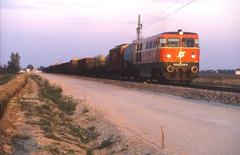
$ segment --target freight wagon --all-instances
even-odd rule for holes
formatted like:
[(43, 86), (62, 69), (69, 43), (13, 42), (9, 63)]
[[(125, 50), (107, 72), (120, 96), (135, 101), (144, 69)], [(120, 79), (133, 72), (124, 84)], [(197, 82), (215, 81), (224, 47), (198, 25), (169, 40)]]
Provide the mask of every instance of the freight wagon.
[(91, 75), (93, 74), (94, 62), (94, 58), (84, 58), (80, 60), (77, 62), (77, 71), (76, 71), (78, 75)]
[(106, 57), (102, 55), (97, 55), (99, 56), (95, 56), (94, 59), (93, 75), (96, 76), (100, 77), (104, 77), (106, 74)]
[(128, 44), (121, 44), (123, 45), (119, 45), (109, 51), (109, 53), (107, 61), (107, 65), (106, 67), (108, 75), (115, 76), (113, 77), (122, 76), (125, 74), (125, 68), (124, 64), (125, 64), (123, 56), (125, 50), (128, 46)]

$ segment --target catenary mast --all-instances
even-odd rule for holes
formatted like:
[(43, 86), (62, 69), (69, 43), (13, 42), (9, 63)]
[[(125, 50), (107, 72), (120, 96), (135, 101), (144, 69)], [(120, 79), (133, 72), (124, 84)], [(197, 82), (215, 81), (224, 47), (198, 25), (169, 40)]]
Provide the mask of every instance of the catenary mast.
[(136, 29), (137, 31), (137, 41), (139, 41), (142, 37), (142, 30), (143, 24), (142, 26), (140, 19), (141, 21), (140, 13), (138, 16), (138, 25)]

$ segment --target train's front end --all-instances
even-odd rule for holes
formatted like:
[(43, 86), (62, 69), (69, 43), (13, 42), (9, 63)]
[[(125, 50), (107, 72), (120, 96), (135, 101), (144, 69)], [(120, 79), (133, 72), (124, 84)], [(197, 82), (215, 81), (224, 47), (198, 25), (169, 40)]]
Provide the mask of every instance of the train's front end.
[(179, 32), (170, 32), (162, 33), (160, 36), (160, 61), (161, 63), (163, 76), (168, 80), (173, 81), (191, 81), (196, 77), (199, 70), (199, 56), (200, 58), (199, 41), (198, 34), (196, 33), (188, 32), (184, 32), (181, 30), (177, 31)]

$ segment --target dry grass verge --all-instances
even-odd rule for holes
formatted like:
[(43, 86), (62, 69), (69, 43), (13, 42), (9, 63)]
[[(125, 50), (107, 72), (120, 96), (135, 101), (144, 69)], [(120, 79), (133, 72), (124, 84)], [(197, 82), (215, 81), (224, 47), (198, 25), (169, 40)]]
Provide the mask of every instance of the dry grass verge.
[(50, 100), (57, 105), (58, 108), (66, 113), (66, 114), (71, 115), (72, 115), (76, 108), (76, 104), (72, 98), (67, 96), (63, 96), (61, 87), (54, 85), (48, 84), (50, 83), (46, 80), (42, 80), (41, 77), (40, 77), (36, 75), (32, 75), (32, 78), (37, 82), (40, 87), (40, 89), (39, 94), (40, 98), (44, 98)]
[(39, 87), (39, 96), (42, 101), (41, 105), (33, 106), (29, 106), (29, 103), (20, 101), (20, 105), (21, 105), (23, 109), (27, 110), (26, 115), (29, 116), (36, 116), (39, 120), (34, 120), (28, 123), (39, 126), (44, 131), (45, 137), (58, 141), (69, 143), (85, 150), (88, 150), (90, 146), (87, 144), (94, 140), (98, 137), (98, 133), (94, 127), (90, 128), (84, 128), (80, 126), (69, 116), (73, 114), (76, 108), (77, 103), (71, 98), (66, 96), (62, 96), (62, 90), (59, 86), (49, 84), (49, 82), (40, 78), (39, 76), (33, 75), (32, 77), (37, 83)]
[(4, 112), (4, 110), (9, 100), (22, 88), (23, 88), (26, 83), (27, 79), (27, 75), (25, 74), (19, 74), (21, 75), (17, 75), (15, 78), (3, 85), (0, 85), (0, 119), (1, 119)]
[(16, 74), (0, 74), (0, 85), (2, 85), (6, 83), (14, 78)]

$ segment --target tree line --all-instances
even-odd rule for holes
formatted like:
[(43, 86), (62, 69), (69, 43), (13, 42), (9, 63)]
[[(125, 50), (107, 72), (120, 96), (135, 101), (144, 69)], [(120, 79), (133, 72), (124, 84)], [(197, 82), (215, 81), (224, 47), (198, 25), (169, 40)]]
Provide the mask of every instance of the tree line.
[(219, 69), (217, 70), (201, 70), (199, 73), (199, 75), (205, 76), (212, 75), (235, 75), (236, 70), (226, 69)]
[(4, 67), (0, 66), (0, 73), (10, 73), (14, 74), (20, 71), (21, 67), (20, 66), (20, 58), (21, 58), (19, 54), (17, 53), (19, 52), (13, 53), (15, 52), (11, 53), (10, 60), (9, 59), (8, 64), (3, 66)]

